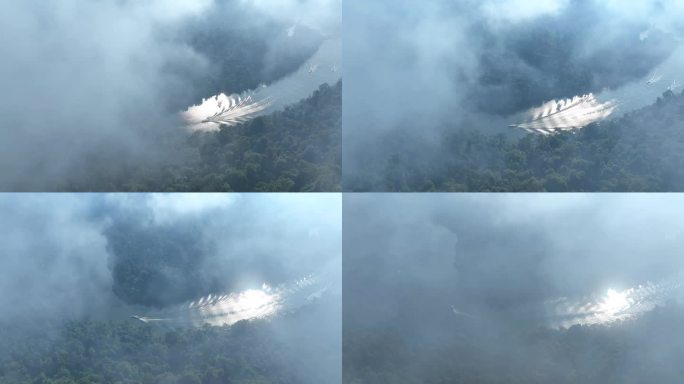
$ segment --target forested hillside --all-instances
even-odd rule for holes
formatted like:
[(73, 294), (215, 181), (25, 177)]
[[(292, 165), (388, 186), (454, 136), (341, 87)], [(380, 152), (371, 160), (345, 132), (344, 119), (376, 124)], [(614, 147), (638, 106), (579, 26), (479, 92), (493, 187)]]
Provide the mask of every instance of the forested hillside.
[(296, 36), (288, 37), (287, 32), (288, 25), (270, 20), (255, 22), (247, 11), (236, 12), (235, 8), (240, 9), (239, 2), (232, 0), (224, 0), (215, 3), (215, 8), (211, 13), (190, 21), (179, 30), (177, 40), (190, 47), (206, 61), (206, 68), (199, 77), (194, 79), (193, 86), (195, 91), (193, 103), (197, 103), (202, 98), (221, 93), (236, 94), (257, 88), (261, 84), (269, 84), (296, 71), (306, 60), (314, 54), (322, 42), (320, 34), (304, 26), (298, 26)]
[[(243, 321), (230, 327), (180, 328), (164, 328), (140, 323), (133, 319), (107, 322), (88, 320), (71, 322), (63, 326), (43, 324), (40, 332), (13, 334), (12, 329), (4, 326), (0, 330), (0, 384), (28, 383), (39, 384), (151, 383), (168, 384), (223, 384), (227, 383), (260, 384), (269, 383), (290, 384), (332, 382), (331, 373), (325, 370), (340, 356), (339, 344), (319, 341), (297, 331), (298, 315), (288, 317), (276, 319), (281, 330), (268, 321)], [(306, 361), (317, 363), (317, 369), (307, 368)], [(308, 309), (301, 316), (308, 316), (313, 309)]]
[(479, 133), (475, 127), (447, 133), (441, 142), (439, 151), (428, 152), (429, 144), (417, 145), (420, 141), (406, 134), (394, 134), (385, 141), (393, 144), (381, 171), (369, 169), (345, 178), (345, 188), (349, 190), (440, 191), (684, 191), (684, 94), (668, 91), (653, 105), (630, 113), (608, 122), (592, 125), (576, 133), (567, 133), (551, 136)]
[(543, 329), (512, 331), (508, 329), (485, 329), (470, 321), (451, 316), (452, 330), (440, 329), (437, 345), (429, 340), (407, 340), (401, 328), (387, 331), (363, 332), (346, 330), (344, 338), (344, 384), (375, 383), (399, 384), (408, 383), (482, 383), (497, 384), (521, 383), (584, 383), (588, 384), (668, 382), (684, 373), (679, 361), (684, 345), (684, 340), (679, 334), (664, 336), (662, 330), (678, 329), (684, 319), (684, 314), (680, 307), (660, 308), (640, 319), (612, 325), (579, 326), (558, 330)]

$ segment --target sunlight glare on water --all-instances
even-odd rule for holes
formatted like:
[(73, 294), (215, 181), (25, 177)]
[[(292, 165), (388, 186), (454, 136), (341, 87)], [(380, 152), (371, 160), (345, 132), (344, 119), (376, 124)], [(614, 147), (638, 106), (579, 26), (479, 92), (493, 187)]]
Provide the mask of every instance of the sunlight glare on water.
[(614, 315), (629, 308), (630, 304), (627, 298), (628, 292), (620, 292), (613, 289), (609, 289), (603, 300), (599, 305), (598, 311), (609, 315)]
[(224, 296), (213, 302), (199, 307), (198, 316), (198, 321), (211, 325), (221, 325), (225, 324), (230, 325), (242, 320), (261, 318), (271, 316), (278, 312), (280, 306), (278, 294), (270, 292), (270, 289), (265, 290), (261, 289), (250, 289), (235, 295)]
[(264, 283), (259, 289), (249, 289), (235, 293), (220, 295), (210, 295), (186, 304), (143, 317), (133, 317), (147, 323), (165, 323), (173, 325), (181, 325), (200, 326), (207, 325), (218, 326), (231, 325), (243, 320), (263, 319), (275, 316), (281, 313), (295, 310), (316, 300), (321, 298), (328, 288), (317, 277), (308, 276), (291, 283), (274, 288)]
[(633, 318), (653, 310), (660, 305), (664, 305), (668, 300), (677, 299), (681, 288), (680, 277), (671, 280), (658, 283), (647, 282), (625, 290), (609, 289), (605, 294), (595, 295), (581, 299), (560, 298), (546, 303), (549, 316), (547, 325), (553, 328), (566, 328), (577, 325), (609, 324)]
[(271, 84), (264, 84), (254, 90), (247, 91), (240, 95), (233, 95), (219, 94), (203, 100), (200, 104), (191, 106), (179, 114), (186, 125), (186, 129), (192, 132), (214, 132), (219, 131), (221, 126), (231, 127), (247, 122), (257, 117), (269, 114), (284, 108), (310, 96), (323, 84), (334, 85), (341, 77), (341, 39), (335, 38), (325, 40), (314, 55), (308, 60), (295, 72)]

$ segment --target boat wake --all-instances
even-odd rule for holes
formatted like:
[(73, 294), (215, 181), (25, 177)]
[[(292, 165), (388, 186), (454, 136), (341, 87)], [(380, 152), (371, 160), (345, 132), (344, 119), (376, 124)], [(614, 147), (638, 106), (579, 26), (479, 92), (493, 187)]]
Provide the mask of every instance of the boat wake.
[(607, 119), (615, 110), (618, 104), (614, 101), (599, 102), (593, 94), (589, 94), (581, 96), (577, 96), (571, 99), (549, 101), (538, 108), (534, 108), (528, 111), (528, 121), (522, 123), (511, 125), (511, 127), (519, 128), (531, 133), (535, 133), (544, 135), (548, 135), (566, 131), (574, 131), (585, 127), (593, 123)]
[(271, 97), (266, 97), (260, 98), (256, 92), (251, 92), (241, 95), (235, 95), (227, 96), (223, 93), (204, 100), (201, 104), (190, 107), (181, 114), (183, 119), (188, 125), (189, 130), (210, 132), (219, 130), (221, 125), (229, 127), (244, 123), (258, 116), (263, 112), (269, 109), (271, 102)]
[(227, 95), (222, 93), (203, 100), (199, 105), (194, 105), (179, 114), (190, 132), (215, 132), (220, 130), (221, 126), (230, 127), (245, 123), (257, 117), (269, 114), (282, 109), (299, 101), (311, 96), (322, 84), (335, 84), (341, 77), (340, 65), (341, 59), (341, 39), (329, 39), (324, 41), (315, 54), (294, 73), (269, 85), (263, 84), (256, 89), (240, 94)]
[(329, 286), (315, 276), (311, 275), (290, 283), (275, 287), (264, 284), (258, 289), (250, 289), (235, 293), (210, 295), (185, 304), (143, 316), (129, 316), (132, 318), (148, 324), (163, 323), (161, 324), (193, 326), (198, 327), (206, 325), (217, 326), (229, 326), (241, 321), (269, 318), (282, 314), (293, 312), (318, 300), (329, 290)]

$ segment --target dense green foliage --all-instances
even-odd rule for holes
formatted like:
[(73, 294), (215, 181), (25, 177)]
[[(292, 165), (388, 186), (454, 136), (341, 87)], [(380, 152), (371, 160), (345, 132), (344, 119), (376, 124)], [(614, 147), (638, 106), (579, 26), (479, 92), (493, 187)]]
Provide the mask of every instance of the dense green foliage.
[(112, 289), (114, 294), (126, 303), (162, 307), (193, 299), (214, 292), (222, 287), (202, 270), (206, 252), (206, 246), (203, 241), (201, 228), (193, 221), (188, 221), (169, 226), (165, 225), (151, 225), (128, 219), (116, 221), (109, 226), (104, 234), (107, 240), (107, 248), (109, 255), (109, 265), (112, 271)]
[(410, 339), (411, 329), (386, 329), (367, 332), (345, 328), (343, 382), (348, 384), (459, 383), (521, 383), (594, 383), (598, 384), (617, 383), (674, 383), (679, 381), (684, 373), (684, 368), (681, 364), (681, 354), (684, 349), (684, 339), (680, 331), (684, 315), (681, 307), (659, 308), (641, 318), (610, 326), (579, 326), (558, 330), (544, 329), (512, 331), (508, 329), (484, 329), (476, 325), (452, 320), (452, 329), (432, 330), (439, 333), (435, 339)]
[(345, 177), (345, 188), (349, 190), (432, 191), (684, 191), (684, 94), (677, 94), (667, 91), (655, 104), (599, 125), (592, 125), (576, 133), (566, 133), (547, 137), (531, 134), (520, 137), (502, 134), (485, 134), (467, 130), (446, 133), (438, 151), (428, 146), (416, 145), (416, 141), (407, 136), (395, 136), (386, 141), (394, 143), (381, 172), (373, 168)]
[[(49, 327), (28, 337), (22, 333), (18, 336), (5, 327), (0, 332), (3, 341), (0, 347), (0, 383), (64, 384), (109, 383), (212, 384), (238, 383), (247, 384), (284, 383), (299, 383), (306, 382), (296, 368), (300, 353), (309, 353), (302, 343), (315, 344), (315, 341), (295, 340), (287, 343), (275, 336), (267, 321), (241, 322), (231, 327), (208, 327), (196, 329), (164, 329), (128, 320), (114, 322), (82, 321), (68, 323), (57, 331)], [(333, 348), (324, 348), (318, 351), (325, 354)]]

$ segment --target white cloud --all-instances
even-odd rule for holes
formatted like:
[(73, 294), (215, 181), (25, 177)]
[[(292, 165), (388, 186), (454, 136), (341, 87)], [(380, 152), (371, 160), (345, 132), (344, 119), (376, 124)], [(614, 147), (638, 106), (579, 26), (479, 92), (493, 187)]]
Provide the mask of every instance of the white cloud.
[(174, 22), (184, 18), (199, 15), (205, 12), (214, 4), (214, 0), (194, 0), (190, 1), (184, 0), (155, 0), (148, 2), (141, 2), (139, 6), (143, 7), (147, 10), (151, 12), (155, 19), (162, 21)]
[(551, 15), (556, 14), (565, 8), (569, 4), (569, 0), (487, 0), (482, 4), (482, 8), (487, 18), (497, 21), (508, 21), (513, 22), (522, 21), (539, 17), (545, 15)]
[(683, 31), (681, 21), (684, 16), (684, 3), (680, 0), (645, 1), (633, 2), (629, 2), (618, 0), (593, 0), (599, 5), (603, 7), (610, 12), (610, 19), (614, 22), (626, 21), (631, 22), (644, 22), (649, 24), (653, 27), (669, 33), (679, 34)]
[(233, 205), (241, 196), (240, 194), (230, 193), (157, 193), (141, 195), (139, 194), (107, 194), (106, 199), (122, 209), (132, 211), (136, 211), (146, 207), (150, 209), (152, 213), (152, 219), (155, 223), (160, 224), (170, 223), (184, 216), (195, 215), (200, 215), (212, 210), (223, 210)]
[(193, 193), (183, 194), (175, 193), (173, 194), (154, 194), (150, 195), (150, 206), (154, 213), (155, 220), (158, 222), (164, 222), (173, 220), (179, 216), (203, 214), (211, 210), (223, 209), (235, 202), (238, 197), (233, 194), (220, 193), (212, 194), (191, 194)]

